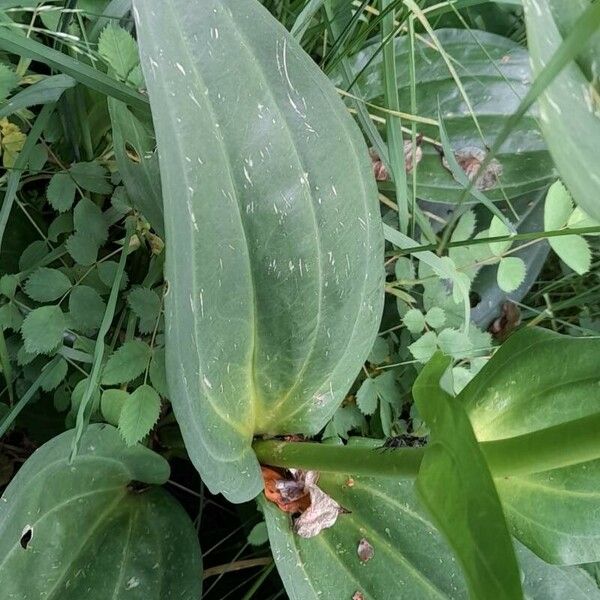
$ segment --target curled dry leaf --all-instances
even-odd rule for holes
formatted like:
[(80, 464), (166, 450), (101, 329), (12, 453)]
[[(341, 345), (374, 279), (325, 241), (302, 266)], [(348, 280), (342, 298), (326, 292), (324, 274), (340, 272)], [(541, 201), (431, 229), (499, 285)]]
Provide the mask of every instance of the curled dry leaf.
[[(502, 174), (503, 168), (499, 160), (493, 159), (482, 174), (479, 175), (480, 168), (486, 157), (486, 152), (480, 148), (472, 146), (468, 146), (460, 149), (455, 152), (455, 157), (459, 165), (471, 181), (476, 178), (476, 188), (481, 191), (485, 191), (494, 187)], [(442, 160), (444, 166), (447, 170), (451, 171), (450, 167), (445, 156)]]
[(374, 548), (366, 538), (362, 538), (359, 542), (358, 546), (357, 551), (358, 556), (361, 562), (366, 562), (372, 559), (374, 555)]
[(282, 511), (293, 514), (301, 513), (294, 521), (294, 531), (300, 536), (306, 538), (314, 537), (324, 529), (331, 527), (336, 521), (339, 514), (346, 512), (339, 504), (319, 488), (317, 484), (319, 475), (317, 471), (286, 470), (262, 466), (266, 498), (277, 505)]
[(377, 152), (374, 148), (370, 148), (369, 153), (372, 163), (373, 169), (373, 173), (376, 181), (387, 181), (389, 178), (389, 174), (385, 165)]
[(416, 148), (413, 153), (413, 147), (412, 140), (404, 140), (404, 153), (406, 172), (410, 174), (413, 170), (416, 163), (417, 166), (421, 161), (423, 154), (421, 146), (423, 135), (419, 134), (416, 138)]
[(364, 596), (362, 592), (358, 591), (357, 590), (353, 596), (352, 595), (352, 600), (364, 600)]
[[(417, 165), (421, 161), (423, 154), (421, 144), (423, 136), (419, 135), (416, 140), (416, 148), (413, 153), (413, 145), (411, 140), (405, 140), (403, 147), (406, 172), (411, 173), (416, 162)], [(385, 181), (389, 180), (389, 174), (387, 169), (376, 150), (374, 148), (370, 148), (369, 153), (372, 161), (374, 177), (378, 181)]]
[(300, 537), (309, 538), (316, 536), (323, 530), (328, 528), (334, 525), (339, 515), (345, 511), (340, 505), (317, 486), (318, 473), (314, 471), (306, 471), (305, 485), (310, 495), (311, 502), (309, 508), (302, 513), (294, 522), (294, 530)]
[(510, 301), (506, 301), (502, 306), (502, 311), (500, 316), (493, 321), (489, 328), (489, 332), (499, 341), (503, 341), (508, 338), (511, 333), (517, 328), (521, 320), (521, 315), (519, 307), (514, 303)]
[(262, 466), (261, 468), (264, 482), (265, 495), (268, 500), (274, 503), (283, 511), (293, 514), (302, 512), (307, 509), (310, 504), (310, 494), (305, 490), (303, 482), (300, 484), (292, 477), (287, 476), (285, 470)]

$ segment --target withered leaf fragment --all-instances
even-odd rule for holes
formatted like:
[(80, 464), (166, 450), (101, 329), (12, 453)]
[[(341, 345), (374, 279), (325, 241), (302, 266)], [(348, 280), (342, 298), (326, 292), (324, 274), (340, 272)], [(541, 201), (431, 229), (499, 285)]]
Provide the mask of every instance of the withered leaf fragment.
[(359, 542), (358, 546), (357, 551), (358, 556), (361, 562), (366, 562), (372, 559), (374, 555), (374, 548), (366, 538), (362, 538)]
[[(482, 174), (478, 174), (482, 164), (485, 160), (487, 155), (483, 149), (472, 146), (467, 146), (456, 151), (455, 154), (456, 161), (471, 181), (476, 179), (475, 187), (480, 191), (485, 191), (494, 187), (497, 183), (504, 170), (499, 160), (493, 159)], [(445, 168), (451, 172), (451, 169), (446, 157), (442, 157), (442, 161)]]
[(305, 471), (293, 469), (287, 470), (270, 467), (262, 466), (262, 472), (264, 481), (266, 498), (277, 505), (282, 511), (301, 515), (294, 520), (294, 531), (300, 536), (306, 538), (314, 537), (324, 529), (331, 527), (336, 521), (339, 514), (346, 512), (339, 504), (319, 488), (317, 484), (319, 474), (315, 471)]
[(521, 320), (521, 313), (519, 307), (511, 301), (506, 301), (502, 306), (502, 311), (500, 316), (493, 321), (489, 328), (489, 332), (493, 335), (496, 340), (503, 341), (508, 338), (513, 331), (517, 328)]
[[(421, 144), (423, 136), (419, 135), (416, 139), (416, 147), (413, 153), (413, 149), (412, 140), (405, 140), (403, 146), (405, 165), (406, 172), (410, 174), (414, 168), (414, 164), (419, 164), (423, 155)], [(384, 163), (377, 152), (374, 148), (370, 148), (369, 151), (373, 167), (373, 173), (377, 181), (387, 181), (390, 179), (388, 171)]]
[(420, 134), (416, 137), (416, 147), (413, 153), (413, 147), (412, 140), (405, 140), (403, 148), (404, 152), (405, 165), (406, 171), (409, 175), (413, 171), (415, 164), (418, 165), (421, 161), (423, 155), (423, 151), (421, 147), (423, 136), (424, 135)]
[(370, 148), (369, 153), (372, 163), (373, 169), (373, 173), (376, 181), (387, 181), (389, 178), (389, 174), (386, 167), (384, 163), (377, 152), (374, 148)]
[(271, 502), (275, 503), (282, 511), (293, 514), (302, 512), (307, 509), (310, 504), (310, 495), (304, 488), (303, 482), (299, 484), (291, 475), (287, 476), (285, 470), (272, 467), (261, 466), (264, 483), (265, 496)]
[(307, 471), (305, 474), (305, 488), (309, 493), (311, 502), (309, 507), (294, 521), (294, 530), (300, 537), (309, 538), (316, 536), (323, 530), (333, 526), (340, 514), (346, 512), (340, 505), (317, 486), (318, 472), (314, 471)]

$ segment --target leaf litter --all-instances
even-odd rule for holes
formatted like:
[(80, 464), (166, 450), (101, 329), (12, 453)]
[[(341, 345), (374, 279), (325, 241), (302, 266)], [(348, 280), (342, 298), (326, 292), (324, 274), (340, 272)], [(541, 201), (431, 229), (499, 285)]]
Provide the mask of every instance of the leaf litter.
[(293, 527), (296, 534), (304, 538), (314, 537), (324, 530), (333, 526), (337, 520), (338, 515), (349, 512), (316, 485), (320, 474), (316, 471), (306, 471), (295, 469), (286, 470), (263, 466), (262, 470), (266, 498), (277, 505), (281, 510), (297, 516), (293, 517)]

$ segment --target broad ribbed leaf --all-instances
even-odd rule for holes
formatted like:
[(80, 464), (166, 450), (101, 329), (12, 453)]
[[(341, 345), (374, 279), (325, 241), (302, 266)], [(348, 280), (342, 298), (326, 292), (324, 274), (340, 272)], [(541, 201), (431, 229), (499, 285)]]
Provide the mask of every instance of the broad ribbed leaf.
[(8, 487), (0, 503), (0, 579), (5, 600), (80, 600), (84, 598), (91, 600), (199, 600), (201, 593), (201, 559), (195, 530), (181, 507), (163, 490), (130, 487), (130, 483), (161, 484), (169, 478), (169, 467), (164, 459), (142, 446), (127, 448), (117, 430), (107, 425), (90, 425), (84, 435), (79, 454), (71, 465), (68, 460), (74, 431), (63, 433), (43, 446), (28, 460)]
[[(562, 71), (539, 98), (542, 130), (553, 158), (564, 181), (575, 200), (590, 216), (600, 220), (600, 178), (597, 153), (600, 142), (600, 106), (598, 98), (600, 94), (598, 56), (600, 49), (600, 31), (590, 38), (586, 52)], [(527, 35), (534, 73), (538, 74), (558, 49), (566, 36), (570, 33), (577, 18), (593, 4), (592, 0), (524, 0), (527, 28)]]
[[(412, 481), (329, 474), (322, 473), (318, 484), (351, 513), (340, 516), (333, 527), (310, 539), (301, 538), (293, 533), (289, 516), (262, 498), (261, 502), (266, 518), (273, 555), (290, 600), (351, 600), (356, 592), (362, 593), (363, 600), (468, 600), (467, 587), (456, 560), (418, 501)], [(524, 547), (515, 544), (527, 600), (600, 600), (600, 592), (588, 575), (576, 568), (549, 566)], [(373, 559), (362, 563), (357, 555), (358, 544), (364, 537), (374, 548)]]
[[(525, 329), (511, 337), (460, 395), (479, 441), (487, 441), (510, 438), (595, 414), (598, 410), (598, 391), (600, 387), (600, 373), (598, 369), (600, 339), (571, 338), (540, 329)], [(551, 562), (566, 564), (600, 561), (600, 523), (597, 516), (600, 511), (600, 460), (530, 475), (517, 475), (496, 480), (496, 485), (514, 535), (543, 558)], [(565, 454), (570, 440), (564, 440)]]
[[(487, 32), (448, 29), (436, 31), (436, 36), (453, 63), (483, 134), (483, 138), (443, 58), (430, 42), (418, 42), (415, 54), (417, 115), (437, 120), (439, 109), (454, 152), (475, 148), (483, 152), (490, 147), (510, 116), (514, 113), (532, 83), (527, 51), (521, 46), (505, 38)], [(501, 200), (505, 196), (512, 198), (542, 188), (552, 180), (553, 166), (540, 131), (533, 115), (528, 115), (520, 121), (496, 156), (503, 170), (498, 185), (483, 192), (490, 200)], [(463, 188), (443, 165), (438, 149), (429, 143), (423, 143), (423, 159), (418, 166), (418, 196), (422, 199), (440, 202), (453, 202), (459, 198)], [(351, 92), (382, 107), (383, 87), (382, 53), (378, 53), (359, 78), (356, 86)], [(411, 112), (411, 89), (408, 65), (411, 59), (408, 38), (404, 36), (395, 39), (398, 68), (398, 85), (401, 110)], [(352, 60), (352, 71), (358, 75), (380, 45), (375, 44), (356, 55)], [(417, 131), (439, 141), (439, 132), (437, 126), (417, 123)]]
[[(291, 600), (309, 600), (324, 599), (333, 600), (352, 599), (355, 592), (361, 592), (366, 600), (405, 598), (413, 600), (464, 599), (468, 597), (466, 585), (457, 563), (440, 535), (419, 504), (411, 481), (401, 480), (352, 477), (342, 474), (322, 473), (318, 485), (351, 513), (339, 516), (335, 525), (313, 538), (305, 539), (293, 533), (289, 516), (273, 504), (263, 499), (261, 503), (264, 511), (274, 558), (288, 594)], [(358, 544), (363, 537), (374, 547), (374, 557), (366, 563), (361, 562), (357, 553)]]
[(590, 575), (578, 567), (560, 567), (549, 565), (525, 547), (517, 542), (515, 544), (516, 552), (522, 572), (522, 583), (525, 594), (527, 600), (591, 600), (600, 600), (600, 589)]
[(329, 81), (289, 35), (255, 0), (146, 0), (134, 2), (143, 67), (150, 96), (158, 142), (164, 202), (169, 291), (165, 297), (167, 332), (167, 369), (171, 398), (190, 456), (210, 489), (238, 502), (254, 497), (263, 487), (258, 465), (250, 446), (254, 434), (316, 433), (335, 412), (372, 345), (382, 307), (382, 234), (375, 186), (364, 141)]
[(463, 406), (457, 400), (441, 389), (440, 381), (452, 360), (438, 352), (420, 373), (413, 387), (415, 404), (430, 430), (430, 439), (419, 472), (416, 484), (419, 496), (450, 543), (464, 570), (472, 600), (504, 599), (518, 600), (523, 598), (518, 568), (508, 528), (492, 477)]

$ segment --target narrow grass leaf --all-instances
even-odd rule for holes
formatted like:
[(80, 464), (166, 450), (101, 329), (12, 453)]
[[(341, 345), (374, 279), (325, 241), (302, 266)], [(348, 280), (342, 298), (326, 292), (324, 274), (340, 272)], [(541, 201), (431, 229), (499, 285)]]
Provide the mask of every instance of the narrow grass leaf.
[(61, 52), (53, 49), (30, 38), (19, 35), (3, 26), (3, 30), (0, 36), (0, 49), (43, 63), (63, 73), (69, 75), (82, 84), (101, 93), (127, 103), (131, 106), (141, 110), (148, 111), (148, 102), (147, 98), (135, 90), (94, 68)]
[(76, 81), (72, 78), (63, 74), (59, 74), (45, 78), (38, 82), (33, 84), (14, 95), (4, 106), (0, 107), (0, 119), (4, 118), (19, 110), (33, 106), (57, 102), (64, 92), (66, 90), (76, 86)]
[(78, 452), (81, 439), (89, 419), (87, 408), (94, 391), (98, 388), (105, 348), (105, 338), (110, 328), (114, 315), (119, 294), (119, 290), (125, 266), (129, 245), (134, 229), (134, 221), (126, 220), (126, 233), (117, 271), (115, 275), (106, 309), (95, 344), (93, 361), (87, 388), (76, 418), (76, 431), (72, 443), (70, 460), (73, 461)]
[(55, 356), (50, 362), (46, 364), (42, 371), (36, 379), (26, 391), (10, 411), (4, 418), (0, 424), (0, 439), (4, 436), (8, 430), (12, 425), (18, 416), (31, 400), (41, 387), (46, 378), (48, 372), (54, 369), (55, 365), (61, 360), (61, 357)]
[(300, 43), (311, 21), (326, 1), (324, 0), (308, 0), (306, 5), (298, 16), (290, 31), (291, 35), (295, 37)]
[[(9, 172), (6, 184), (6, 190), (0, 211), (0, 246), (1, 246), (5, 231), (13, 204), (17, 193), (21, 177), (29, 160), (30, 155), (39, 138), (46, 127), (55, 108), (55, 104), (48, 104), (43, 107), (28, 134), (27, 139), (15, 162), (13, 169)], [(2, 36), (0, 36), (0, 48), (1, 44)]]

